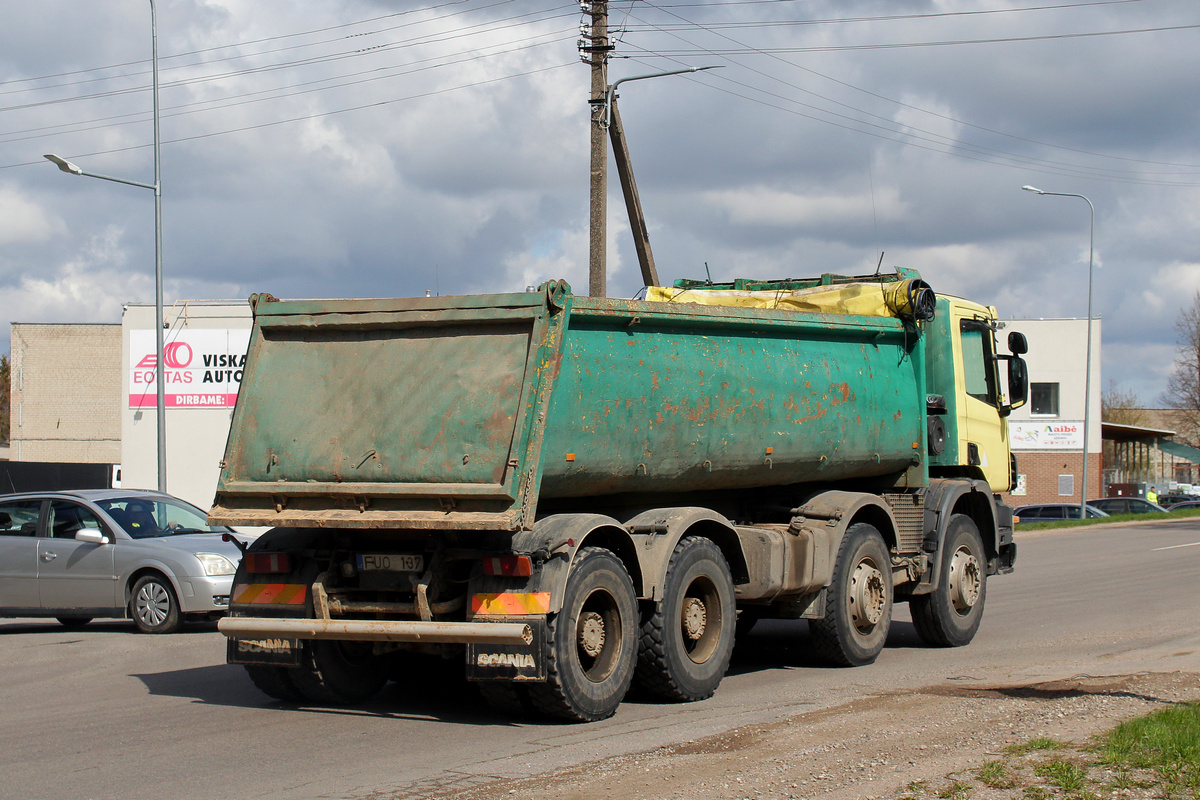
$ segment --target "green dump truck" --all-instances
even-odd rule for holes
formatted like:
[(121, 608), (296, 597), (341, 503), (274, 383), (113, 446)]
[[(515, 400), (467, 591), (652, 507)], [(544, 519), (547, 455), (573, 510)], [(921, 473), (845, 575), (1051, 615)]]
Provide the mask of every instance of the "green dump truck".
[(808, 619), (812, 648), (834, 664), (872, 663), (883, 649), (895, 602), (908, 602), (919, 637), (932, 646), (964, 646), (981, 624), (987, 577), (1013, 569), (1012, 512), (997, 496), (1016, 479), (1005, 418), (1027, 395), (1024, 336), (1010, 332), (1007, 354), (996, 352), (996, 309), (933, 293), (912, 271), (892, 275), (716, 284), (682, 281), (634, 301), (575, 296), (561, 280), (527, 293), (410, 299), (289, 301), (254, 295), (254, 328), (213, 509), (212, 523), (271, 527), (244, 554), (221, 631), (228, 639), (228, 661), (243, 664), (256, 685), (272, 697), (326, 703), (362, 703), (420, 653), (456, 658), (489, 701), (502, 708), (590, 722), (613, 714), (632, 684), (667, 701), (694, 701), (712, 695), (727, 669), (736, 634), (763, 618)]

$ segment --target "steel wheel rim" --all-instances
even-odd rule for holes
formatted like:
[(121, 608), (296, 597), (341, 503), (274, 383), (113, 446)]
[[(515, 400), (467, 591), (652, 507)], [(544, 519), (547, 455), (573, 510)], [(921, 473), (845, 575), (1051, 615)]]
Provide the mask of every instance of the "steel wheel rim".
[(978, 602), (982, 589), (982, 576), (979, 560), (969, 548), (965, 545), (958, 548), (952, 556), (950, 568), (950, 595), (953, 608), (960, 615), (968, 615)]
[(135, 599), (135, 610), (139, 620), (150, 626), (159, 626), (166, 620), (170, 610), (170, 598), (165, 588), (157, 582), (149, 582), (141, 587)]
[(883, 574), (870, 559), (864, 559), (857, 564), (850, 577), (851, 590), (848, 595), (852, 625), (861, 632), (870, 632), (883, 618), (886, 602), (884, 580)]
[(717, 650), (723, 624), (719, 594), (713, 581), (706, 576), (699, 576), (688, 585), (680, 609), (680, 630), (684, 651), (692, 662), (699, 664), (707, 662)]
[(621, 646), (622, 626), (619, 606), (615, 597), (605, 589), (595, 589), (585, 600), (576, 619), (575, 632), (575, 644), (580, 667), (584, 677), (594, 683), (601, 683), (609, 677), (618, 666), (618, 656)]

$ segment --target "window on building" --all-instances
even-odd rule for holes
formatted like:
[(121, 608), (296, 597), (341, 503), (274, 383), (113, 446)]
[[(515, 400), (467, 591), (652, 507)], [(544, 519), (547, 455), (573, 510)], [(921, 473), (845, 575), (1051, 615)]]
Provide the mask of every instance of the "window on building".
[(1030, 397), (1031, 415), (1038, 416), (1059, 416), (1059, 383), (1032, 383), (1030, 387)]
[(1074, 483), (1074, 474), (1060, 474), (1058, 477), (1058, 496), (1072, 496), (1075, 494)]

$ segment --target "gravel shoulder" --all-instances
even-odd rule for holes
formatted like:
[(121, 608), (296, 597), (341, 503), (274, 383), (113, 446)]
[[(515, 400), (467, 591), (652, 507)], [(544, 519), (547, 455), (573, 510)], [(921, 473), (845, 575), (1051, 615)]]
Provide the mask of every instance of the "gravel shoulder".
[(754, 725), (636, 755), (616, 757), (521, 780), (498, 780), (462, 790), (425, 795), (446, 800), (485, 800), (515, 796), (527, 800), (629, 800), (785, 798), (821, 798), (828, 800), (959, 797), (987, 800), (1020, 796), (1020, 790), (990, 788), (977, 781), (964, 793), (982, 765), (1003, 756), (1007, 747), (1042, 737), (1082, 745), (1120, 722), (1175, 703), (1200, 700), (1200, 673), (1176, 672), (1095, 676), (1083, 675), (1060, 681), (1022, 685), (957, 684), (950, 681), (911, 691), (883, 693), (768, 724)]

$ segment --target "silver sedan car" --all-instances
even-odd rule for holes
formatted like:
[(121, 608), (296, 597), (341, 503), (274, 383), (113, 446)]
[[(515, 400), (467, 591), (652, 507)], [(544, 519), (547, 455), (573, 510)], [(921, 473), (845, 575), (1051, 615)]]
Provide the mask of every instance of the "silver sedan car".
[(0, 495), (0, 617), (52, 616), (67, 626), (80, 626), (97, 617), (132, 618), (139, 630), (150, 634), (178, 631), (186, 618), (211, 618), (227, 612), (233, 576), (242, 554), (230, 528), (207, 525), (205, 512), (179, 499), (155, 492), (111, 489)]

